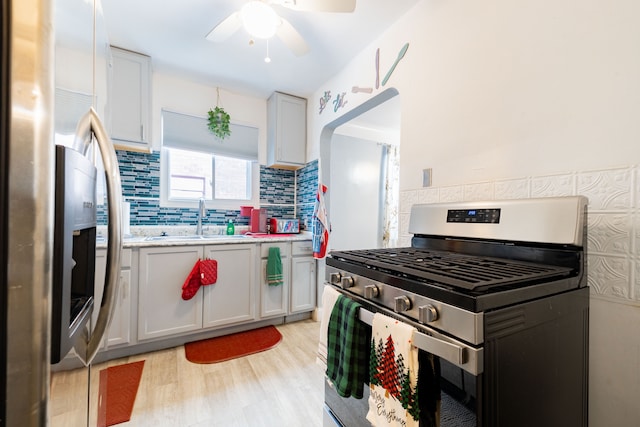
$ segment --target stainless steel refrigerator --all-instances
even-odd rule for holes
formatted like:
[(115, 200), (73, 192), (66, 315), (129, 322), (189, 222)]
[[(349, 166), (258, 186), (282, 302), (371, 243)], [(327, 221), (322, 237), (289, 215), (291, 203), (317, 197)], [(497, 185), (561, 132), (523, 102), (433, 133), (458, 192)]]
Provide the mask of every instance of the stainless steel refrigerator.
[[(70, 349), (83, 363), (88, 378), (93, 358), (99, 349), (110, 319), (117, 294), (122, 233), (120, 214), (121, 192), (117, 159), (102, 118), (108, 118), (109, 48), (98, 0), (0, 0), (2, 42), (0, 46), (0, 263), (0, 336), (1, 426), (37, 426), (50, 424), (49, 399), (52, 363), (66, 356)], [(96, 177), (103, 177), (105, 182), (108, 225), (107, 272), (101, 301), (94, 301), (95, 289), (87, 287), (79, 302), (77, 288), (80, 275), (84, 284), (94, 283), (92, 249), (95, 253), (96, 205), (102, 202), (95, 195)], [(56, 155), (56, 151), (68, 152), (70, 157), (88, 164), (86, 170), (75, 165), (69, 173), (60, 167), (78, 163)], [(87, 390), (72, 398), (75, 405), (87, 405), (91, 391), (87, 380)], [(65, 197), (78, 206), (68, 206), (65, 214)], [(89, 181), (79, 186), (80, 175), (88, 177)], [(65, 282), (71, 289), (61, 290)]]

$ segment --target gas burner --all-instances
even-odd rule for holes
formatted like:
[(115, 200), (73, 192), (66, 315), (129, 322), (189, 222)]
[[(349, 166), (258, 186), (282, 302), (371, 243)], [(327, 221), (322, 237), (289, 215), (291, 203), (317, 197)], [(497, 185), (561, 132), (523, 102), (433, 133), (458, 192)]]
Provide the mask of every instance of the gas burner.
[(406, 277), (417, 280), (437, 283), (451, 287), (475, 291), (484, 291), (494, 287), (516, 284), (523, 286), (543, 279), (548, 280), (569, 277), (574, 273), (572, 268), (506, 259), (476, 256), (457, 253), (426, 250), (411, 248), (396, 248), (398, 249), (358, 250), (332, 253), (331, 257), (371, 268), (383, 270), (390, 274)]

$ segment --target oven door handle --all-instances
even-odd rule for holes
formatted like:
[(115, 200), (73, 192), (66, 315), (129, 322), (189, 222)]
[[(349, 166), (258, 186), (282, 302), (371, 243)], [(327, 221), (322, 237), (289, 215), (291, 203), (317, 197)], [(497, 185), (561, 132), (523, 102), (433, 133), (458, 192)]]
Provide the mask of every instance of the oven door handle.
[(465, 353), (464, 348), (455, 344), (447, 342), (431, 336), (415, 331), (413, 334), (413, 344), (418, 348), (432, 354), (444, 359), (452, 363), (459, 365), (466, 363)]
[[(459, 365), (463, 365), (467, 361), (465, 355), (466, 353), (464, 347), (437, 338), (414, 330), (413, 337), (413, 342), (414, 346), (424, 351), (444, 359), (452, 363)], [(368, 325), (372, 325), (374, 313), (360, 307), (359, 312), (359, 319)]]

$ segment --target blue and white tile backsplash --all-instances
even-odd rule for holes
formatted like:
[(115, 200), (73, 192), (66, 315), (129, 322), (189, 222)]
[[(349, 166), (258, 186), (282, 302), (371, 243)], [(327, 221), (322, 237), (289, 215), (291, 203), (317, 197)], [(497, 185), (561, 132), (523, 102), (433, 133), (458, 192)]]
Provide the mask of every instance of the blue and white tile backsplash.
[[(123, 193), (123, 201), (130, 202), (130, 226), (195, 225), (197, 221), (197, 209), (160, 207), (160, 154), (156, 152), (149, 154), (117, 150)], [(318, 164), (317, 160), (296, 171), (270, 168), (260, 165), (260, 207), (266, 208), (269, 217), (299, 218), (303, 224), (311, 222), (307, 218), (312, 216), (318, 177)], [(239, 216), (240, 210), (220, 210), (210, 209), (207, 216), (202, 223), (206, 225), (224, 225), (230, 218), (238, 225), (248, 225), (249, 218)], [(102, 205), (98, 210), (98, 224), (106, 224), (106, 208)]]
[(314, 210), (318, 185), (318, 161), (316, 160), (296, 171), (296, 212), (295, 217), (300, 218), (301, 222), (305, 224), (309, 229), (311, 225), (311, 218)]

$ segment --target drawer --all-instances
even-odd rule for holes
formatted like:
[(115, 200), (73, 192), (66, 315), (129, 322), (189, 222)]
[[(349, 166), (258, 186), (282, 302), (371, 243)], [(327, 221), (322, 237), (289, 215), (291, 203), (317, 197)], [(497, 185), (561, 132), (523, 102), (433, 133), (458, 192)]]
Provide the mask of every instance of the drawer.
[(282, 242), (278, 243), (262, 243), (260, 248), (261, 254), (261, 258), (268, 258), (269, 248), (274, 247), (279, 247), (280, 251), (281, 257), (289, 256), (290, 250), (290, 242)]
[(313, 254), (312, 241), (296, 241), (292, 243), (292, 256), (312, 256)]
[(121, 268), (131, 268), (132, 262), (132, 249), (130, 248), (123, 248), (121, 254)]

